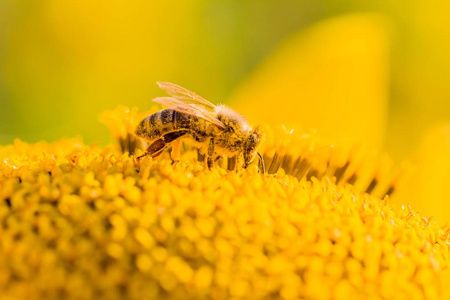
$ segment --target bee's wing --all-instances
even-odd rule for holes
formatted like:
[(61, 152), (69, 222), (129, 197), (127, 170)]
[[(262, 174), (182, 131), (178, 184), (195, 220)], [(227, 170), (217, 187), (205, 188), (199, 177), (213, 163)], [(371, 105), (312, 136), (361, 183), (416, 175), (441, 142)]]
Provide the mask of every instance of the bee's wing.
[(165, 91), (171, 96), (179, 100), (188, 104), (192, 104), (196, 105), (201, 106), (210, 111), (214, 111), (215, 105), (210, 102), (202, 97), (193, 92), (186, 89), (173, 83), (167, 82), (157, 82), (158, 86)]
[(218, 119), (213, 115), (213, 112), (206, 110), (204, 107), (193, 104), (189, 104), (181, 101), (177, 99), (170, 97), (160, 97), (153, 99), (153, 101), (166, 107), (182, 113), (198, 117), (214, 124), (221, 128), (225, 128), (225, 125)]

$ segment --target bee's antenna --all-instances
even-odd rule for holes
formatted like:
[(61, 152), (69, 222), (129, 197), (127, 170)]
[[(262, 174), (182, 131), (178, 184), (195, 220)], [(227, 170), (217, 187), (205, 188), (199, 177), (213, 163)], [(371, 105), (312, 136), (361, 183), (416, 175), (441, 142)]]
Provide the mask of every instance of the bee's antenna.
[(262, 174), (265, 174), (265, 167), (264, 160), (262, 156), (258, 151), (257, 154), (259, 158), (259, 163), (260, 169), (262, 172)]

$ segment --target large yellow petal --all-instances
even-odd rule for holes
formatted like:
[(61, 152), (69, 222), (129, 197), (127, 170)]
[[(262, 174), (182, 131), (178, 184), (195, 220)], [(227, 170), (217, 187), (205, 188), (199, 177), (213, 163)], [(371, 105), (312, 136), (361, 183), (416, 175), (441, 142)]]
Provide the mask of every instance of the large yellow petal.
[(408, 183), (408, 185), (399, 190), (396, 198), (396, 202), (405, 203), (409, 203), (422, 214), (429, 216), (436, 216), (437, 221), (444, 223), (450, 221), (450, 211), (449, 207), (450, 195), (450, 123), (437, 125), (426, 134), (412, 159), (416, 164), (415, 171)]
[(348, 143), (360, 143), (379, 148), (384, 140), (388, 95), (388, 52), (389, 45), (388, 30), (384, 19), (374, 14), (355, 14), (336, 18), (322, 22), (292, 37), (279, 47), (256, 72), (247, 79), (231, 98), (233, 105), (243, 112), (254, 122), (286, 125), (295, 127), (301, 124), (307, 127), (318, 129), (320, 133), (336, 141)]
[(403, 157), (410, 153), (411, 148), (415, 148), (419, 145), (420, 137), (426, 134), (429, 128), (438, 121), (450, 120), (450, 90), (449, 86), (450, 68), (450, 20), (449, 16), (450, 6), (450, 1), (440, 0), (428, 0), (430, 1), (398, 2), (404, 8), (399, 7), (403, 21), (397, 20), (399, 35), (397, 40), (394, 59), (395, 63), (392, 74), (393, 94), (392, 104), (390, 108), (389, 127), (386, 142), (387, 150), (395, 157)]

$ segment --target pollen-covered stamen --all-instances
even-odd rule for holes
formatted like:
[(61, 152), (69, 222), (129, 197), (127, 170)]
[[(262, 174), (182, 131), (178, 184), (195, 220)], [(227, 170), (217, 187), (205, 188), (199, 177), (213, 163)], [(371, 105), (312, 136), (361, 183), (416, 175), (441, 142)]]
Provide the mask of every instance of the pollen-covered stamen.
[(374, 177), (371, 181), (369, 185), (366, 189), (365, 192), (369, 194), (372, 193), (378, 183), (378, 181), (376, 177)]
[[(306, 176), (309, 181), (313, 178), (335, 177), (336, 183), (340, 184), (347, 183), (352, 185), (358, 190), (379, 196), (391, 195), (397, 188), (401, 179), (402, 171), (394, 179), (390, 179), (391, 165), (387, 159), (379, 159), (372, 153), (356, 148), (348, 151), (341, 147), (324, 142), (314, 134), (300, 135), (295, 135), (293, 130), (284, 128), (274, 135), (269, 129), (269, 138), (260, 154), (254, 154), (260, 156), (258, 164), (262, 172), (261, 161), (265, 162), (267, 174), (276, 174), (281, 168), (287, 174), (300, 179)], [(114, 136), (118, 139), (121, 151), (132, 154), (142, 148), (140, 140), (135, 137), (133, 133), (136, 125), (142, 117), (142, 113), (138, 116), (136, 108), (131, 110), (125, 107), (120, 107), (115, 110), (102, 114), (102, 120), (111, 130)], [(244, 166), (249, 163), (256, 148), (256, 141), (260, 139), (260, 130), (255, 136), (251, 135), (248, 141), (247, 155), (244, 159)], [(217, 165), (230, 171), (236, 169), (236, 158), (231, 157), (217, 161)], [(204, 157), (199, 151), (197, 159), (200, 162), (204, 161)], [(193, 147), (184, 145), (184, 152), (192, 151)]]
[(399, 186), (405, 186), (405, 185), (407, 181), (410, 177), (413, 171), (412, 165), (410, 163), (404, 162), (400, 167), (392, 179), (388, 181), (385, 187), (384, 188), (384, 192), (380, 194), (382, 197), (386, 196), (390, 196), (397, 190)]
[(337, 184), (351, 184), (357, 190), (381, 197), (390, 196), (397, 188), (405, 172), (400, 172), (393, 178), (391, 177), (392, 171), (392, 161), (386, 156), (378, 156), (375, 152), (360, 148), (352, 148), (348, 150), (337, 145), (327, 144), (323, 141), (317, 139), (312, 135), (297, 136), (287, 131), (278, 133), (283, 137), (279, 143), (271, 146), (268, 140), (269, 145), (265, 144), (264, 159), (268, 167), (268, 174), (275, 174), (281, 169), (287, 174), (295, 177), (299, 179), (305, 177), (309, 180), (316, 178), (320, 179), (326, 177), (331, 178), (335, 178)]
[(110, 131), (112, 135), (117, 141), (122, 153), (129, 153), (129, 155), (134, 155), (138, 151), (143, 149), (143, 145), (140, 139), (137, 139), (134, 133), (140, 121), (146, 116), (150, 114), (154, 109), (152, 111), (142, 112), (139, 113), (137, 108), (135, 107), (131, 109), (125, 106), (119, 106), (113, 110), (103, 112), (99, 117), (100, 121), (106, 125)]
[(385, 196), (391, 196), (396, 190), (395, 185), (393, 185), (389, 186), (389, 187), (385, 193)]
[(138, 140), (137, 140), (135, 136), (130, 134), (126, 134), (126, 138), (119, 137), (117, 138), (119, 143), (120, 148), (122, 153), (128, 152), (130, 156), (131, 155), (134, 155), (137, 149), (142, 149), (142, 143)]
[(358, 178), (358, 175), (355, 173), (354, 173), (345, 181), (348, 183), (352, 185), (356, 184), (354, 183), (357, 182)]
[(342, 166), (337, 168), (334, 174), (334, 176), (336, 177), (336, 181), (338, 184), (341, 180), (346, 171), (350, 165), (350, 161), (348, 161)]
[(275, 174), (278, 170), (281, 164), (284, 157), (284, 155), (278, 153), (280, 152), (275, 152), (274, 156), (269, 160), (270, 159), (266, 159), (266, 160), (271, 162), (269, 167), (268, 170), (268, 174)]
[(310, 167), (311, 167), (311, 162), (305, 158), (299, 157), (298, 156), (297, 162), (294, 166), (293, 171), (293, 175), (298, 178), (300, 179), (308, 172)]
[[(448, 280), (450, 226), (440, 228), (432, 217), (424, 217), (408, 206), (399, 211), (392, 209), (385, 199), (357, 192), (357, 187), (367, 189), (374, 177), (378, 182), (371, 193), (377, 193), (384, 186), (397, 186), (404, 173), (404, 168), (391, 180), (384, 174), (390, 172), (389, 165), (374, 161), (375, 168), (366, 168), (350, 155), (342, 155), (309, 138), (305, 138), (279, 149), (279, 144), (270, 140), (261, 152), (269, 161), (277, 155), (278, 174), (262, 177), (254, 168), (243, 172), (228, 172), (218, 167), (206, 172), (197, 162), (194, 148), (185, 148), (183, 163), (172, 165), (168, 152), (156, 161), (146, 157), (140, 159), (120, 154), (112, 147), (89, 146), (75, 140), (63, 140), (53, 144), (40, 143), (33, 145), (15, 141), (14, 145), (0, 148), (0, 288), (3, 296), (15, 299), (91, 298), (160, 299), (191, 299), (215, 297), (219, 299), (350, 299), (356, 295), (360, 298), (405, 298), (450, 299), (449, 290), (444, 288)], [(354, 179), (357, 185), (342, 184)], [(335, 184), (339, 175), (341, 184)]]

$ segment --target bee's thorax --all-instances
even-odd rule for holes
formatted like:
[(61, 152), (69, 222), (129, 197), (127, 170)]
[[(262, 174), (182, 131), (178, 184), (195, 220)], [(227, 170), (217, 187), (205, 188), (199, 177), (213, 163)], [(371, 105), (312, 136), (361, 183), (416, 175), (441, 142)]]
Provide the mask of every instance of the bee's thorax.
[(220, 105), (216, 106), (216, 114), (218, 119), (228, 127), (228, 126), (233, 128), (236, 132), (239, 131), (243, 133), (247, 133), (251, 131), (252, 129), (250, 125), (249, 127), (248, 121), (240, 114), (224, 105)]

